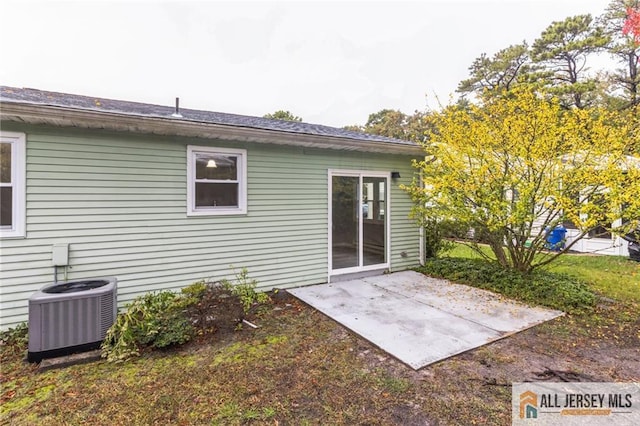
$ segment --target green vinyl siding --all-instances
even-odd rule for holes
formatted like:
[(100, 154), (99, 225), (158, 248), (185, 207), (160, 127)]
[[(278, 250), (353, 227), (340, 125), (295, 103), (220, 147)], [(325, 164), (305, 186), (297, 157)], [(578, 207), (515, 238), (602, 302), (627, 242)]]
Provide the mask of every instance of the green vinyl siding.
[[(202, 278), (215, 280), (232, 277), (231, 265), (237, 268), (246, 267), (263, 289), (292, 287), (326, 282), (328, 274), (328, 169), (400, 171), (402, 178), (391, 182), (391, 270), (401, 270), (418, 264), (419, 240), (418, 228), (407, 218), (412, 202), (397, 184), (410, 182), (413, 177), (409, 156), (312, 149), (285, 146), (173, 137), (160, 137), (40, 127), (25, 127), (3, 122), (3, 130), (25, 132), (27, 136), (27, 195), (26, 238), (0, 240), (0, 271), (1, 327), (5, 328), (27, 319), (27, 298), (39, 288), (53, 281), (51, 252), (53, 243), (68, 243), (70, 248), (66, 278), (71, 279), (110, 276), (118, 277), (118, 299), (120, 305), (145, 292), (164, 289), (176, 290)], [(247, 149), (247, 215), (186, 217), (186, 145)], [(58, 278), (64, 279), (63, 267)]]

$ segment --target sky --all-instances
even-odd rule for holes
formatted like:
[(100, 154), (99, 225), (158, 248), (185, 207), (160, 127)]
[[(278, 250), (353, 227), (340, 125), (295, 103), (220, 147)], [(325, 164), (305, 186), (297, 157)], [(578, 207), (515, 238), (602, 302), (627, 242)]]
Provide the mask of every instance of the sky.
[(408, 2), (336, 1), (259, 2), (238, 1), (109, 1), (43, 2), (2, 0), (0, 14), (4, 17), (0, 30), (0, 85), (32, 88), (106, 98), (170, 105), (180, 96), (180, 107), (259, 116), (283, 109), (303, 118), (307, 122), (339, 127), (365, 123), (369, 114), (388, 108), (410, 113), (448, 103), (459, 82), (468, 76), (468, 67), (483, 51), (490, 55), (503, 48), (526, 40), (531, 44), (550, 23), (578, 14), (602, 15), (608, 0), (428, 0)]

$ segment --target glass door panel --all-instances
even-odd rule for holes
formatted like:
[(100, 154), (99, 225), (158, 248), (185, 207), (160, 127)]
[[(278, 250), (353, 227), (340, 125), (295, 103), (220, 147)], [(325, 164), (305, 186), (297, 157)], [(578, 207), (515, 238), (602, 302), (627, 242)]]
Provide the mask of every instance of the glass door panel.
[(359, 182), (360, 178), (356, 176), (332, 176), (332, 264), (333, 270), (360, 266), (359, 223), (360, 217), (359, 198)]
[(363, 215), (362, 221), (363, 233), (363, 245), (362, 249), (363, 255), (363, 265), (366, 266), (386, 263), (387, 228), (386, 219), (386, 193), (387, 179), (383, 177), (370, 177), (364, 176), (362, 185)]

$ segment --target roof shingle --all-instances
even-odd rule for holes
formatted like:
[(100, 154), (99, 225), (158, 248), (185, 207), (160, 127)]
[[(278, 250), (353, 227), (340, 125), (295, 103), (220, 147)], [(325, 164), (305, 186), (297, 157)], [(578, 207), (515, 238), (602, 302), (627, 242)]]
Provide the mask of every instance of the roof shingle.
[(311, 135), (334, 137), (366, 142), (384, 142), (392, 144), (415, 146), (413, 142), (358, 132), (322, 125), (271, 119), (234, 114), (180, 108), (180, 117), (176, 118), (171, 115), (175, 113), (175, 107), (149, 104), (45, 91), (28, 88), (17, 88), (5, 86), (0, 86), (0, 103), (23, 103), (59, 107), (72, 109), (118, 113), (134, 116), (150, 117), (230, 126)]

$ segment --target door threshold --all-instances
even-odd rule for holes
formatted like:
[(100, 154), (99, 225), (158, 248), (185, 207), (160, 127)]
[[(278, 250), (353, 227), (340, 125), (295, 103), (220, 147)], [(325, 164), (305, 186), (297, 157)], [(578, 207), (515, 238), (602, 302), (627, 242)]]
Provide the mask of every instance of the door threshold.
[(334, 275), (330, 275), (329, 280), (330, 283), (347, 281), (364, 278), (372, 276), (382, 275), (388, 271), (388, 267), (384, 267), (384, 268), (355, 272)]

